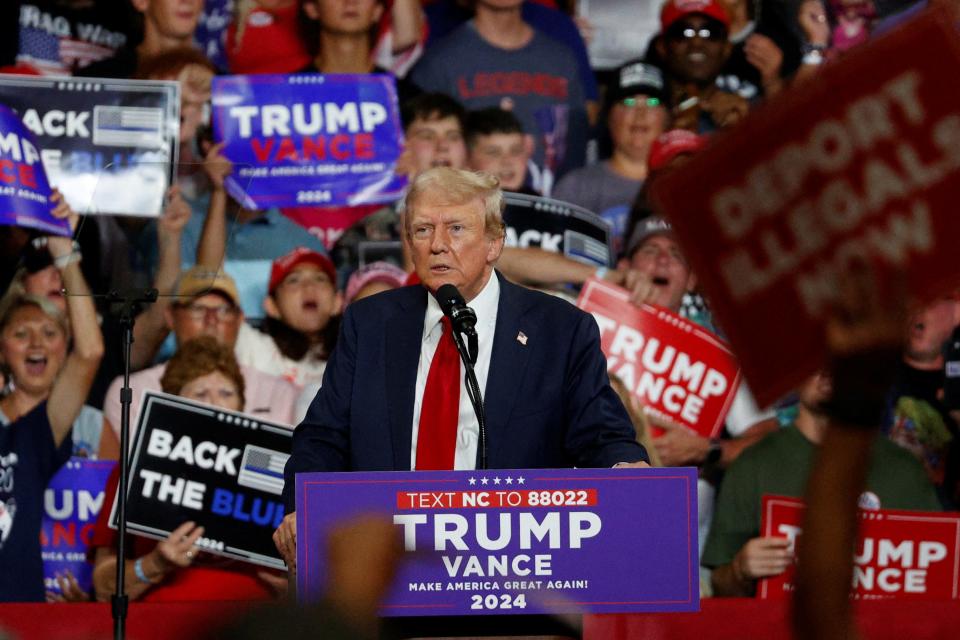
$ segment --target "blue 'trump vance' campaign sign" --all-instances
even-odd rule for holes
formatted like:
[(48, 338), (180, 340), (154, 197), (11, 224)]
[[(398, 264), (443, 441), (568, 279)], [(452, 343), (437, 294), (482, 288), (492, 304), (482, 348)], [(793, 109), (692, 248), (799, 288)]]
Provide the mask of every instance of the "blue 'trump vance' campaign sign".
[(590, 469), (312, 473), (296, 475), (298, 595), (303, 602), (320, 598), (326, 585), (325, 540), (330, 528), (356, 514), (383, 513), (398, 529), (407, 551), (391, 590), (380, 607), (383, 616), (699, 611), (699, 589), (697, 538), (696, 470), (691, 468), (661, 469)]
[(227, 179), (227, 189), (231, 196), (248, 209), (303, 206), (347, 206), (395, 201), (406, 185), (406, 177), (395, 175), (396, 163), (402, 150), (402, 133), (394, 78), (385, 74), (296, 74), (276, 75), (227, 76), (214, 78), (212, 99), (214, 137), (217, 142), (225, 141), (224, 155), (234, 163), (234, 174)]
[(40, 153), (35, 139), (12, 110), (0, 103), (0, 225), (20, 226), (56, 235), (67, 236), (71, 235), (68, 221), (55, 219), (51, 214), (52, 204), (50, 200), (51, 192), (43, 166), (40, 161)]

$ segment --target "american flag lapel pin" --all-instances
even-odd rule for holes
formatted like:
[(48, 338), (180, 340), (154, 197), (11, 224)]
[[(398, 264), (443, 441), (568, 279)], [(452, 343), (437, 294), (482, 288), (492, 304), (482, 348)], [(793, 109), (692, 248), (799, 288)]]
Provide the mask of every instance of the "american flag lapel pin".
[(526, 346), (528, 338), (527, 337), (522, 331), (519, 331), (517, 336), (516, 339), (521, 345)]

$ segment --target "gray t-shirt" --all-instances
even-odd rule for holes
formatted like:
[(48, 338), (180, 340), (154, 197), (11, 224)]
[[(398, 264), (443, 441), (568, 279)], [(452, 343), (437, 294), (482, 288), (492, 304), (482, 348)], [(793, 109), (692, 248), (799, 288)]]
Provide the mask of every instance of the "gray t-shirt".
[(610, 223), (615, 251), (619, 252), (625, 234), (631, 206), (644, 181), (625, 178), (615, 173), (610, 167), (608, 162), (601, 162), (571, 172), (561, 179), (551, 194), (552, 198), (578, 205), (596, 213)]
[(521, 122), (526, 132), (534, 136), (536, 143), (534, 161), (540, 167), (545, 167), (547, 156), (562, 157), (562, 161), (549, 167), (557, 177), (584, 164), (588, 129), (584, 92), (578, 75), (577, 62), (567, 46), (538, 31), (526, 46), (513, 50), (502, 49), (489, 43), (480, 36), (471, 20), (431, 47), (411, 72), (411, 81), (424, 91), (445, 93), (454, 97), (469, 110), (501, 106), (504, 100), (512, 102), (512, 110)]

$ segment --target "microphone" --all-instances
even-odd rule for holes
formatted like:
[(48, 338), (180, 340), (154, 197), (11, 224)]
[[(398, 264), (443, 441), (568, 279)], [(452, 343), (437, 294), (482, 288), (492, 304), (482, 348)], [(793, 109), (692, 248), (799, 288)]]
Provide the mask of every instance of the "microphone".
[(454, 331), (465, 334), (469, 337), (476, 337), (476, 328), (477, 318), (474, 310), (470, 308), (456, 287), (451, 284), (444, 284), (437, 290), (436, 298), (445, 316), (450, 319)]
[[(466, 370), (464, 382), (472, 405), (476, 414), (479, 428), (478, 447), (478, 469), (487, 469), (487, 452), (485, 418), (482, 394), (473, 368), (478, 356), (478, 338), (476, 330), (477, 317), (475, 311), (469, 307), (457, 288), (449, 283), (438, 288), (435, 296), (444, 315), (450, 319), (455, 343)], [(461, 333), (466, 335), (469, 346), (465, 345)]]

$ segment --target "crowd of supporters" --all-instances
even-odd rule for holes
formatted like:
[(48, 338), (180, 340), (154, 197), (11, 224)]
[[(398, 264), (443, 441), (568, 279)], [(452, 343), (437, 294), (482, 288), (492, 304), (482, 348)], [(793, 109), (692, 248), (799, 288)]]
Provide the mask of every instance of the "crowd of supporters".
[[(248, 210), (229, 197), (223, 181), (234, 170), (205, 122), (213, 75), (269, 73), (379, 73), (395, 75), (406, 142), (397, 170), (411, 176), (434, 166), (492, 172), (505, 190), (556, 198), (584, 207), (609, 222), (616, 261), (600, 269), (543, 249), (507, 246), (497, 267), (511, 280), (567, 296), (594, 275), (629, 289), (632, 302), (658, 304), (717, 331), (683, 250), (648, 196), (651, 183), (709, 145), (717, 130), (735, 128), (759, 103), (817, 80), (817, 72), (863, 41), (881, 18), (873, 0), (666, 0), (658, 32), (637, 56), (614, 70), (591, 70), (584, 35), (599, 37), (575, 8), (556, 0), (359, 0), (234, 0), (222, 51), (215, 61), (197, 43), (204, 0), (39, 0), (4, 3), (0, 62), (7, 73), (177, 80), (181, 87), (180, 168), (158, 219), (93, 215), (81, 222), (57, 194), (50, 208), (75, 226), (76, 241), (1, 227), (0, 291), (0, 600), (44, 600), (38, 537), (44, 487), (71, 455), (115, 460), (119, 453), (122, 352), (117, 318), (101, 299), (82, 295), (153, 285), (161, 296), (137, 315), (133, 351), (131, 430), (136, 427), (142, 392), (162, 391), (296, 426), (322, 382), (326, 359), (336, 345), (340, 315), (354, 300), (409, 283), (410, 265), (399, 252), (376, 262), (360, 256), (365, 243), (403, 241), (397, 205), (300, 210)], [(758, 408), (746, 386), (736, 395), (721, 438), (707, 439), (671, 423), (651, 442), (642, 410), (628, 393), (622, 394), (656, 465), (699, 466), (703, 594), (751, 596), (758, 579), (782, 572), (793, 558), (787, 539), (760, 536), (760, 497), (767, 493), (800, 496), (827, 421), (821, 405), (831, 392), (830, 377), (821, 372), (774, 408)], [(960, 296), (948, 296), (915, 313), (904, 328), (906, 348), (890, 393), (868, 483), (868, 507), (927, 510), (956, 509), (960, 498), (960, 410), (943, 399), (944, 347), (960, 327)], [(189, 521), (158, 543), (139, 539), (126, 562), (133, 599), (267, 598), (285, 591), (285, 580), (242, 563), (184, 553), (203, 530)], [(116, 561), (106, 505), (92, 541), (93, 592), (87, 593), (66, 575), (54, 600), (106, 599), (113, 588)], [(327, 216), (356, 220), (338, 233), (319, 233), (296, 221)]]

